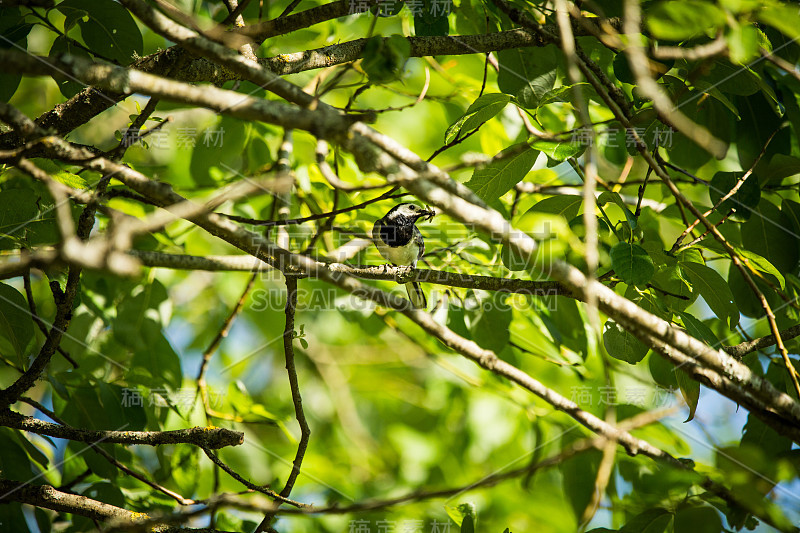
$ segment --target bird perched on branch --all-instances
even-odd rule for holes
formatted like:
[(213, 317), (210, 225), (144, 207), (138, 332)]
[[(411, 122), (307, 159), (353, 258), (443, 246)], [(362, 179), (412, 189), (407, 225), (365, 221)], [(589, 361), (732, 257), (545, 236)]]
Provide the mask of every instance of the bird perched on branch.
[[(425, 209), (411, 203), (401, 203), (392, 208), (384, 217), (376, 221), (373, 227), (372, 234), (373, 240), (378, 250), (384, 259), (397, 266), (408, 266), (415, 268), (418, 260), (424, 255), (424, 241), (422, 235), (415, 224), (420, 219), (430, 220), (436, 213), (431, 209)], [(418, 282), (413, 281), (405, 284), (409, 298), (414, 307), (423, 309), (427, 307), (426, 297)]]

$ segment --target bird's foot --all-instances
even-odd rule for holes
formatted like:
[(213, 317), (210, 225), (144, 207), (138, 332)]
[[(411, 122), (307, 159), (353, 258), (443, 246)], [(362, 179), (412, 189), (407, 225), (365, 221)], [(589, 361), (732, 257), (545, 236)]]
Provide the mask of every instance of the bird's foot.
[(396, 271), (395, 278), (398, 283), (406, 283), (412, 281), (414, 277), (415, 267), (411, 265), (404, 266), (398, 266)]

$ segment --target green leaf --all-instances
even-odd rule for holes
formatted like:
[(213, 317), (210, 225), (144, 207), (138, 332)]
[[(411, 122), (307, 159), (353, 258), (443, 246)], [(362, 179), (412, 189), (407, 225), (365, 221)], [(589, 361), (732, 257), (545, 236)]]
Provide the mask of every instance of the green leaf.
[(35, 469), (24, 449), (16, 442), (11, 430), (4, 428), (0, 428), (0, 448), (3, 452), (0, 456), (0, 470), (3, 474), (3, 478), (29, 482)]
[[(92, 59), (90, 54), (85, 50), (76, 45), (74, 40), (59, 36), (54, 40), (47, 57), (56, 58), (61, 54), (66, 54), (87, 59)], [(54, 69), (51, 75), (58, 86), (61, 94), (67, 98), (70, 98), (82, 91), (87, 85), (70, 76), (64, 75)]]
[(568, 221), (574, 219), (578, 214), (583, 200), (581, 196), (577, 195), (562, 195), (546, 198), (536, 203), (528, 212), (531, 213), (545, 213), (559, 215), (563, 216)]
[(573, 91), (576, 87), (580, 87), (582, 89), (584, 96), (584, 100), (586, 100), (588, 95), (594, 92), (591, 85), (586, 82), (580, 82), (572, 85), (564, 85), (547, 91), (541, 98), (536, 108), (537, 111), (544, 106), (551, 103), (562, 102), (570, 102), (574, 99), (572, 97)]
[(616, 244), (611, 248), (610, 252), (612, 267), (617, 275), (626, 283), (638, 286), (645, 286), (652, 278), (655, 272), (655, 268), (652, 260), (646, 250), (637, 244), (630, 244), (625, 242), (621, 242)]
[(605, 325), (603, 333), (603, 343), (606, 350), (611, 357), (631, 364), (635, 364), (641, 361), (647, 353), (649, 349), (647, 346), (611, 319), (609, 319)]
[(725, 13), (712, 3), (699, 0), (669, 0), (671, 1), (660, 2), (647, 9), (646, 25), (655, 38), (679, 41), (712, 33), (716, 29), (725, 24)]
[(553, 160), (562, 162), (572, 157), (576, 157), (585, 151), (586, 146), (578, 139), (560, 142), (554, 141), (546, 141), (542, 140), (534, 142), (532, 146), (537, 149), (540, 150)]
[(179, 388), (182, 381), (182, 372), (180, 358), (163, 334), (159, 325), (154, 320), (146, 319), (142, 321), (140, 333), (144, 346), (135, 350), (134, 356), (131, 360), (131, 366), (134, 367), (141, 382), (153, 388), (161, 388), (168, 386), (174, 389)]
[[(669, 310), (678, 311), (682, 311), (689, 305), (696, 300), (697, 294), (693, 292), (691, 286), (685, 278), (676, 262), (675, 264), (668, 265), (658, 268), (651, 281), (652, 285), (657, 288), (670, 293), (671, 294), (660, 294), (659, 296)], [(682, 296), (686, 298), (679, 298), (676, 296)]]
[(381, 17), (390, 17), (398, 15), (404, 6), (406, 4), (401, 0), (388, 0), (374, 5), (370, 8), (370, 12)]
[(704, 79), (695, 82), (695, 86), (699, 89), (712, 95), (714, 94), (710, 87), (716, 87), (723, 93), (746, 96), (755, 94), (759, 89), (755, 74), (752, 70), (741, 67), (723, 59), (718, 59), (712, 63), (713, 67), (711, 71)]
[(98, 51), (102, 55), (115, 60), (124, 65), (130, 64), (135, 55), (141, 55), (143, 50), (143, 41), (141, 33), (136, 23), (129, 12), (118, 3), (111, 0), (94, 0), (89, 10), (86, 3), (79, 0), (67, 0), (58, 4), (57, 9), (66, 16), (65, 26), (71, 21), (76, 21), (81, 30), (81, 35), (88, 48)]
[(5, 531), (17, 533), (27, 533), (32, 532), (28, 526), (25, 515), (23, 511), (22, 504), (11, 501), (0, 506), (0, 523)]
[(580, 519), (584, 511), (592, 500), (595, 490), (594, 483), (585, 481), (589, 479), (595, 479), (599, 466), (602, 454), (599, 450), (591, 450), (561, 462), (562, 485), (566, 498), (576, 518)]
[(723, 530), (721, 521), (718, 514), (715, 509), (707, 505), (701, 506), (685, 506), (679, 507), (675, 515), (674, 529), (675, 533), (717, 533)]
[(800, 256), (800, 240), (797, 235), (792, 229), (792, 217), (764, 198), (753, 212), (753, 216), (741, 226), (741, 237), (743, 246), (766, 259), (780, 271), (785, 272), (793, 272)]
[(368, 40), (364, 48), (363, 59), (360, 66), (367, 74), (371, 83), (376, 84), (385, 84), (399, 79), (410, 54), (410, 42), (401, 35), (392, 35), (386, 38), (376, 34)]
[[(751, 251), (735, 245), (729, 242), (728, 243), (739, 256), (747, 260), (750, 266), (763, 273), (773, 276), (783, 290), (785, 288), (785, 277), (780, 271), (765, 258)], [(700, 243), (706, 248), (724, 257), (728, 257), (729, 255), (726, 249), (714, 237), (708, 237)]]
[(27, 346), (33, 338), (34, 332), (34, 324), (26, 301), (22, 294), (14, 288), (4, 283), (0, 283), (0, 352), (12, 352), (16, 354), (22, 366), (26, 366), (24, 358)]
[[(18, 47), (23, 50), (27, 50), (27, 37), (34, 25), (25, 21), (18, 8), (0, 7), (0, 42), (0, 49), (6, 49)], [(17, 90), (22, 78), (22, 74), (0, 71), (0, 101), (8, 102)]]
[(781, 212), (787, 216), (791, 222), (792, 231), (800, 236), (800, 203), (787, 199), (783, 199), (781, 206)]
[[(449, 24), (448, 17), (450, 4), (446, 4), (435, 0), (422, 0), (421, 5), (416, 4), (416, 8), (413, 13), (414, 17), (414, 27), (416, 36), (445, 36), (449, 34)], [(407, 4), (411, 10), (411, 5)]]
[(664, 533), (671, 520), (673, 515), (668, 511), (662, 508), (652, 508), (646, 510), (629, 520), (619, 531), (621, 533)]
[(146, 423), (146, 414), (143, 405), (131, 400), (133, 396), (133, 389), (125, 389), (118, 385), (100, 382), (97, 386), (99, 398), (105, 410), (110, 416), (113, 422), (125, 423), (126, 430), (135, 431), (144, 430)]
[(529, 49), (512, 49), (499, 51), (497, 55), (499, 66), (497, 82), (500, 90), (505, 93), (516, 97), (522, 107), (535, 110), (546, 94), (554, 88), (557, 75), (558, 58), (557, 60), (558, 49), (555, 45), (550, 44), (542, 48), (537, 48), (535, 54)]
[(764, 4), (763, 9), (760, 9), (757, 13), (758, 20), (767, 24), (777, 29), (782, 33), (793, 40), (800, 40), (800, 26), (798, 26), (798, 13), (797, 6), (778, 3), (774, 3)]
[(648, 358), (648, 368), (653, 379), (660, 387), (672, 391), (678, 387), (676, 375), (677, 372), (674, 366), (662, 356), (652, 352)]
[[(532, 167), (540, 151), (530, 148), (525, 148), (520, 152), (518, 146), (513, 146), (498, 154), (499, 159), (482, 168), (476, 169), (465, 185), (475, 192), (482, 200), (489, 202), (496, 200), (523, 179)], [(504, 152), (511, 152), (515, 154), (508, 157), (501, 157)]]
[(455, 506), (446, 505), (445, 509), (449, 517), (461, 528), (463, 528), (465, 522), (469, 522), (470, 525), (465, 527), (472, 527), (474, 532), (474, 525), (476, 512), (474, 504), (470, 503), (462, 503)]
[(16, 247), (13, 241), (7, 238), (12, 236), (19, 238), (23, 237), (26, 226), (36, 219), (38, 215), (38, 210), (36, 206), (37, 197), (32, 189), (12, 189), (10, 190), (0, 191), (0, 205), (4, 207), (0, 211), (0, 249), (7, 249)]
[(510, 339), (510, 327), (513, 316), (512, 309), (507, 302), (508, 294), (494, 293), (491, 298), (481, 302), (481, 308), (472, 322), (472, 339), (483, 348), (497, 352), (501, 351), (508, 343)]
[(800, 174), (800, 159), (795, 157), (779, 153), (774, 155), (770, 160), (768, 166), (759, 176), (760, 180), (765, 183), (778, 182), (786, 178)]
[(33, 27), (33, 24), (26, 22), (25, 18), (17, 7), (0, 7), (0, 36), (4, 37), (0, 41), (0, 49), (6, 49), (15, 48), (14, 44), (23, 48), (27, 48), (27, 37)]
[(711, 268), (699, 263), (680, 261), (679, 265), (689, 278), (694, 289), (698, 290), (708, 305), (718, 318), (729, 322), (731, 330), (739, 322), (739, 310), (735, 302), (730, 288), (721, 275)]
[(719, 340), (710, 328), (705, 323), (688, 313), (684, 312), (680, 312), (679, 315), (686, 329), (690, 335), (705, 342), (710, 346), (717, 349), (721, 344)]
[(240, 168), (242, 161), (242, 153), (245, 149), (251, 128), (245, 121), (224, 115), (213, 125), (208, 127), (193, 139), (194, 145), (192, 152), (190, 165), (191, 177), (197, 185), (213, 187), (219, 185), (215, 180), (216, 173), (211, 171), (218, 169), (225, 174), (231, 173), (230, 168)]
[(704, 79), (699, 79), (694, 81), (694, 86), (698, 91), (711, 96), (731, 112), (737, 120), (741, 118), (738, 110), (733, 102), (720, 90), (718, 85), (712, 83)]
[(735, 23), (726, 34), (726, 43), (727, 41), (731, 61), (735, 63), (744, 64), (758, 56), (758, 53), (760, 41), (759, 30), (752, 25)]
[(52, 174), (53, 179), (63, 184), (75, 189), (85, 190), (89, 188), (89, 183), (79, 175), (78, 175), (63, 170)]
[(474, 101), (460, 118), (448, 127), (445, 134), (445, 143), (449, 144), (457, 139), (462, 131), (467, 133), (500, 113), (506, 106), (511, 98), (509, 95), (501, 93), (484, 94)]
[(692, 379), (683, 371), (677, 371), (677, 379), (681, 394), (690, 410), (687, 418), (684, 423), (691, 421), (694, 417), (699, 400), (700, 384)]
[[(737, 97), (735, 101), (742, 119), (735, 124), (736, 132), (735, 141), (740, 165), (742, 169), (749, 169), (754, 165), (760, 154), (764, 151), (756, 171), (757, 176), (761, 168), (766, 167), (775, 153), (790, 153), (790, 141), (786, 136), (789, 130), (785, 128), (776, 134), (783, 122), (782, 118), (764, 95), (756, 89), (756, 93), (746, 97)], [(758, 87), (757, 78), (753, 77), (754, 82)], [(743, 85), (741, 79), (737, 86)], [(725, 91), (725, 87), (720, 88)]]
[(614, 203), (622, 210), (628, 224), (631, 229), (636, 229), (638, 225), (638, 221), (623, 200), (619, 193), (608, 191), (604, 191), (598, 198), (597, 203), (599, 206), (603, 206), (610, 202)]
[[(720, 213), (725, 214), (731, 210), (735, 210), (734, 219), (742, 221), (749, 219), (753, 210), (757, 207), (761, 197), (761, 192), (757, 176), (750, 175), (735, 193), (721, 204), (719, 208)], [(734, 172), (717, 172), (713, 177), (709, 186), (709, 197), (712, 205), (716, 205), (720, 199), (729, 193), (745, 173), (740, 171)]]
[(501, 247), (500, 255), (501, 261), (506, 268), (511, 271), (523, 271), (532, 268), (534, 264), (533, 260), (528, 260), (519, 255), (512, 247), (504, 243)]
[[(52, 530), (52, 525), (50, 515), (41, 508), (34, 508), (34, 514), (37, 525), (40, 533), (50, 533)], [(1, 518), (0, 522), (5, 523)]]
[[(728, 272), (728, 282), (736, 303), (741, 314), (753, 318), (762, 318), (766, 316), (761, 302), (735, 265), (731, 263)], [(769, 305), (774, 309), (781, 305), (782, 301), (776, 292), (758, 277), (752, 276), (755, 283), (758, 288), (766, 298)]]
[(759, 447), (764, 451), (766, 456), (771, 457), (776, 457), (791, 450), (792, 446), (792, 440), (779, 434), (773, 429), (756, 416), (750, 413), (747, 418), (747, 422), (744, 427), (741, 440), (741, 444), (747, 444)]
[(180, 446), (175, 448), (175, 452), (169, 457), (170, 480), (175, 483), (182, 493), (192, 493), (196, 489), (198, 482), (200, 473), (198, 457), (199, 451), (196, 447), (190, 446)]

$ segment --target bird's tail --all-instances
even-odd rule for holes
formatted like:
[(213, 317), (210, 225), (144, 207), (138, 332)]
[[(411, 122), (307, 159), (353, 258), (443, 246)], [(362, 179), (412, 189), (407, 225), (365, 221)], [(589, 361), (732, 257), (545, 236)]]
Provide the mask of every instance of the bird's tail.
[(427, 309), (427, 302), (425, 294), (422, 289), (418, 282), (410, 282), (405, 284), (409, 298), (412, 304), (415, 308), (422, 309)]

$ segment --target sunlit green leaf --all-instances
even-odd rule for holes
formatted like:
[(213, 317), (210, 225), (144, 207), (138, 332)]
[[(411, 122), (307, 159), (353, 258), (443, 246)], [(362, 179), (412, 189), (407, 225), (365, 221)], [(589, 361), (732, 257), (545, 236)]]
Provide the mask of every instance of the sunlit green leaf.
[(652, 260), (645, 249), (638, 245), (621, 242), (613, 246), (610, 252), (612, 264), (616, 274), (626, 283), (641, 286), (646, 285), (652, 278), (655, 272), (655, 268)]
[(528, 147), (521, 150), (515, 145), (503, 152), (508, 152), (513, 155), (507, 156), (498, 153), (499, 159), (482, 168), (476, 169), (466, 185), (485, 201), (491, 201), (497, 199), (508, 191), (525, 177), (538, 157), (539, 151)]
[(658, 38), (678, 41), (700, 36), (712, 31), (725, 23), (725, 15), (718, 7), (711, 3), (701, 0), (669, 0), (657, 3), (647, 11), (646, 24), (654, 36)]

